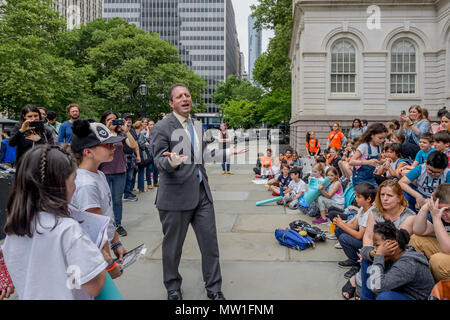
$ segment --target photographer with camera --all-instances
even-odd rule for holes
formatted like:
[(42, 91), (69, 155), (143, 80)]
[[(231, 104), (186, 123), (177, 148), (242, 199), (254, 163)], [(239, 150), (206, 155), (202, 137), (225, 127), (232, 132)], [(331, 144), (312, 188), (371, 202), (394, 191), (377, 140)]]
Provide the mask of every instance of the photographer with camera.
[(406, 142), (413, 143), (419, 146), (419, 141), (422, 134), (426, 132), (431, 132), (430, 122), (424, 114), (423, 109), (418, 105), (413, 105), (408, 109), (409, 115), (406, 115), (406, 111), (402, 111), (400, 118), (400, 122), (401, 126), (400, 129), (399, 134), (405, 136)]
[(46, 143), (52, 145), (54, 142), (52, 133), (48, 127), (44, 126), (39, 109), (35, 105), (29, 104), (22, 108), (19, 124), (16, 124), (11, 133), (11, 138), (9, 141), (9, 145), (13, 147), (17, 146), (16, 153), (15, 164), (17, 165), (19, 161), (25, 152), (37, 145)]
[(136, 141), (130, 133), (124, 120), (118, 118), (117, 114), (110, 110), (107, 110), (102, 114), (100, 122), (107, 126), (107, 127), (114, 136), (124, 136), (127, 138), (122, 142), (116, 143), (113, 160), (109, 162), (102, 163), (99, 168), (105, 175), (111, 191), (116, 230), (120, 236), (126, 236), (127, 234), (126, 230), (121, 226), (123, 208), (122, 197), (124, 193), (126, 178), (126, 173), (127, 169), (124, 148), (125, 145), (132, 149), (138, 148)]

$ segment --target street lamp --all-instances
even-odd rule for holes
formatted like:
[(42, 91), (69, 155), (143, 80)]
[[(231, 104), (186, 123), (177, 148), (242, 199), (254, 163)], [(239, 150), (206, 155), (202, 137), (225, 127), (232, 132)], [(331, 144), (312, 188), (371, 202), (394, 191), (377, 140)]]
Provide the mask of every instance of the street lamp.
[(147, 95), (147, 87), (146, 83), (144, 79), (143, 78), (139, 87), (139, 92), (141, 96), (141, 116), (143, 119), (146, 115), (146, 106), (144, 100), (145, 95)]

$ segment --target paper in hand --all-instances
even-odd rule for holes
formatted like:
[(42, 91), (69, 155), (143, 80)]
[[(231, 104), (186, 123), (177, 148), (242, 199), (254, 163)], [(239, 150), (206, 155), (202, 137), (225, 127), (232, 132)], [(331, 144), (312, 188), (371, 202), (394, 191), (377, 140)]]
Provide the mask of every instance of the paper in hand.
[[(147, 249), (146, 248), (145, 244), (141, 244), (141, 245), (127, 252), (123, 257), (123, 261), (121, 264), (121, 270), (122, 270), (126, 268), (135, 263), (141, 256), (145, 254)], [(118, 257), (115, 261), (120, 264)]]

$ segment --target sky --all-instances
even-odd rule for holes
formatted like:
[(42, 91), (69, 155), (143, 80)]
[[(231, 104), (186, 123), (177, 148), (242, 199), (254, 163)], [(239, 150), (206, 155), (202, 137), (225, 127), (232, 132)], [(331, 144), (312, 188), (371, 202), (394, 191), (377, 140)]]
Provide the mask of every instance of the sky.
[[(254, 5), (258, 4), (258, 0), (232, 0), (232, 2), (235, 13), (236, 24), (241, 51), (244, 53), (245, 59), (245, 69), (248, 74), (248, 17), (251, 13), (250, 5)], [(262, 52), (266, 51), (270, 38), (273, 37), (273, 30), (263, 30), (262, 48)]]

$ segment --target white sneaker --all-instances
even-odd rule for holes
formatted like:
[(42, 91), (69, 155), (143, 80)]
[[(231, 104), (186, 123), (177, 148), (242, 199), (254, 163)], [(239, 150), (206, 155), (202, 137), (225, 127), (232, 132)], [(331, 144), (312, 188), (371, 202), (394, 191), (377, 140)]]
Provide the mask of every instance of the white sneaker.
[(332, 240), (337, 240), (337, 236), (335, 234), (331, 234), (327, 233), (326, 236), (327, 239)]
[(337, 242), (334, 247), (337, 249), (342, 249), (342, 247), (340, 243), (338, 242)]

